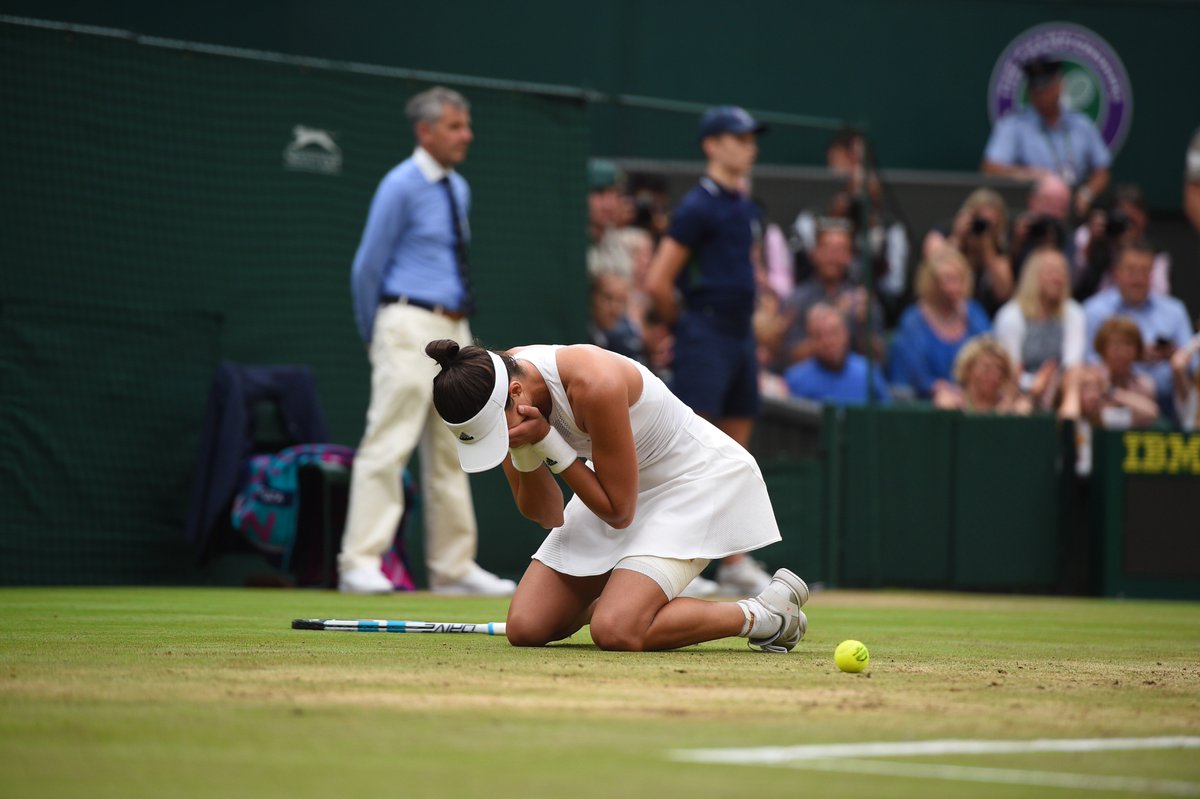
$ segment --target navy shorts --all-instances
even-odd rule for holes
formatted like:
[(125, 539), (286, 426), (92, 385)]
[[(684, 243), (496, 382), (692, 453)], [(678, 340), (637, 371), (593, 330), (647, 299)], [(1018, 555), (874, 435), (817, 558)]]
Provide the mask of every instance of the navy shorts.
[(722, 321), (702, 312), (684, 312), (676, 328), (671, 388), (675, 395), (697, 413), (710, 419), (758, 417), (761, 406), (758, 381), (758, 367), (755, 338), (750, 330), (738, 331), (730, 330)]

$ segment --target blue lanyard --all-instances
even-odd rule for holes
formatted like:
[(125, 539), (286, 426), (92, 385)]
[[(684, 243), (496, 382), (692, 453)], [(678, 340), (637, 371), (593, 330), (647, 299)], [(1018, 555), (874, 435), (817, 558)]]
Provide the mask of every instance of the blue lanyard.
[(1064, 114), (1059, 121), (1063, 128), (1063, 139), (1065, 154), (1065, 158), (1060, 157), (1059, 149), (1055, 143), (1050, 130), (1039, 114), (1038, 122), (1040, 130), (1054, 159), (1057, 172), (1070, 187), (1074, 188), (1078, 179), (1082, 179), (1082, 176), (1076, 175), (1070, 131)]

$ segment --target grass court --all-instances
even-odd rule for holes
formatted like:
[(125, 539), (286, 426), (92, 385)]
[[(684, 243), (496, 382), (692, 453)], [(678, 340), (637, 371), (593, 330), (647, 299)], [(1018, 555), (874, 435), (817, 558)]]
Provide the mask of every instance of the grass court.
[[(788, 656), (754, 653), (738, 638), (665, 653), (605, 653), (585, 635), (544, 649), (517, 649), (487, 636), (294, 631), (290, 619), (317, 617), (483, 622), (504, 620), (506, 600), (436, 597), (422, 593), (357, 598), (324, 591), (245, 589), (54, 588), (0, 590), (0, 796), (7, 797), (463, 797), (742, 797), (764, 793), (830, 797), (1200, 796), (1200, 604), (905, 592), (818, 591), (807, 607), (810, 635)], [(934, 753), (864, 749), (862, 745), (924, 742), (1026, 741), (1026, 751), (962, 753), (934, 743)], [(833, 664), (833, 648), (846, 637), (863, 640), (871, 650), (871, 669), (864, 675), (841, 674)], [(1045, 751), (1027, 741), (1085, 738), (1077, 751)], [(832, 753), (809, 746), (851, 744)], [(1170, 739), (1123, 744), (1110, 739)]]

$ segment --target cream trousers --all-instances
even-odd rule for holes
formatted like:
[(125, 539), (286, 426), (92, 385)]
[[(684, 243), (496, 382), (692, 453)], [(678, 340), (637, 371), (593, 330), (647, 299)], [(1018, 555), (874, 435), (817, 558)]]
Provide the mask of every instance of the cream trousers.
[(413, 452), (419, 446), (425, 534), (425, 557), (430, 582), (434, 586), (458, 580), (468, 572), (477, 552), (477, 529), (467, 474), (460, 469), (454, 439), (437, 414), (432, 403), (432, 381), (440, 367), (423, 352), (429, 340), (452, 339), (465, 346), (473, 342), (466, 319), (456, 321), (421, 308), (395, 303), (378, 308), (369, 355), (372, 368), (372, 382), (366, 429), (354, 459), (347, 520), (338, 562), (341, 573), (358, 568), (379, 568), (382, 555), (391, 544), (404, 508), (401, 476)]

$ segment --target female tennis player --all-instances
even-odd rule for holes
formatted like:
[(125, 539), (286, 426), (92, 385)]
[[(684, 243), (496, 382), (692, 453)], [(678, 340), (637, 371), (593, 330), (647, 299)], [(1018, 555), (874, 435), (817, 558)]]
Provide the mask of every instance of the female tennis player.
[[(457, 439), (460, 464), (466, 472), (480, 472), (502, 464), (521, 513), (550, 531), (518, 585), (507, 617), (507, 638), (516, 646), (539, 646), (568, 637), (589, 623), (593, 640), (601, 649), (625, 651), (666, 650), (731, 636), (747, 637), (752, 646), (765, 652), (789, 652), (806, 633), (807, 621), (801, 607), (810, 596), (806, 584), (792, 572), (781, 568), (761, 595), (735, 603), (706, 601), (677, 596), (712, 559), (754, 550), (781, 539), (768, 494), (756, 462), (742, 447), (679, 401), (656, 376), (635, 361), (590, 345), (520, 347), (501, 353), (442, 339), (428, 344), (425, 352), (442, 366), (434, 381), (434, 407)], [(574, 491), (566, 506), (555, 473)]]

